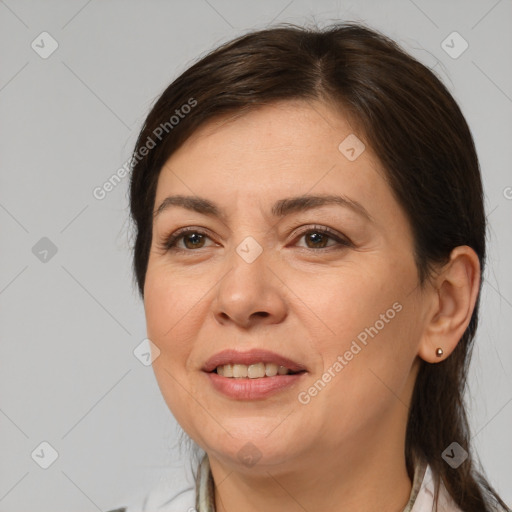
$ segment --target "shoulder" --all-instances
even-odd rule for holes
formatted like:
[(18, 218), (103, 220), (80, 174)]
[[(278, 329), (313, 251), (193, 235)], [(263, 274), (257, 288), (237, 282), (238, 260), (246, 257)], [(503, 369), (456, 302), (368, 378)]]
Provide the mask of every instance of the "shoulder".
[(195, 483), (183, 478), (176, 479), (172, 478), (162, 482), (149, 490), (139, 495), (124, 506), (107, 512), (190, 512), (195, 511), (196, 498)]
[[(413, 506), (410, 512), (427, 512), (431, 511), (434, 503), (435, 487), (433, 473), (430, 466), (426, 465), (424, 476), (419, 489)], [(442, 512), (462, 512), (461, 510), (453, 500), (446, 489), (443, 483), (441, 482), (439, 490), (439, 498), (437, 511)]]

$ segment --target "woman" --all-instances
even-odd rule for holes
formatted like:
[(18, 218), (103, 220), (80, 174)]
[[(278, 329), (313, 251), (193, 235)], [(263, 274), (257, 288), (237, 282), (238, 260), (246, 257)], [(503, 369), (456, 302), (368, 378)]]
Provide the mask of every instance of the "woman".
[(130, 209), (135, 224), (134, 273), (144, 305), (155, 374), (166, 403), (185, 432), (204, 451), (195, 486), (169, 494), (149, 496), (142, 510), (255, 511), (336, 510), (393, 512), (510, 510), (474, 466), (463, 396), (476, 326), (485, 257), (485, 217), (478, 160), (470, 131), (457, 104), (433, 73), (384, 36), (358, 24), (340, 24), (320, 31), (288, 26), (253, 32), (220, 47), (189, 68), (166, 89), (149, 114), (134, 149)]

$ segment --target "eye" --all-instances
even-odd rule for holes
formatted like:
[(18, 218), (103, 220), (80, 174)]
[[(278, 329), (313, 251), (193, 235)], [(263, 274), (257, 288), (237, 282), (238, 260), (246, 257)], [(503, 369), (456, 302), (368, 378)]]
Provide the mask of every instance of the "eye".
[[(314, 226), (298, 236), (301, 238), (305, 237), (306, 244), (306, 248), (314, 250), (327, 248), (335, 246), (341, 246), (348, 247), (352, 245), (349, 241), (345, 239), (340, 235), (326, 227)], [(334, 241), (335, 243), (328, 246), (326, 245), (329, 239)], [(313, 245), (308, 245), (309, 242)]]
[[(209, 247), (204, 245), (206, 239), (210, 239), (207, 233), (196, 228), (184, 228), (178, 230), (165, 238), (158, 248), (164, 252), (171, 251), (191, 251), (202, 248)], [(334, 246), (348, 247), (352, 246), (352, 243), (340, 235), (326, 227), (314, 226), (298, 235), (298, 239), (305, 237), (306, 243), (305, 248), (314, 251), (320, 249), (328, 249)], [(329, 239), (336, 242), (328, 246), (327, 243)], [(183, 242), (183, 246), (179, 246), (179, 242)], [(312, 246), (308, 245), (310, 242)]]
[[(183, 251), (198, 249), (205, 247), (204, 242), (206, 238), (209, 238), (207, 234), (200, 230), (192, 228), (187, 228), (178, 230), (165, 238), (162, 244), (158, 247), (165, 252), (171, 250), (185, 250)], [(178, 243), (183, 241), (185, 247), (179, 247)]]

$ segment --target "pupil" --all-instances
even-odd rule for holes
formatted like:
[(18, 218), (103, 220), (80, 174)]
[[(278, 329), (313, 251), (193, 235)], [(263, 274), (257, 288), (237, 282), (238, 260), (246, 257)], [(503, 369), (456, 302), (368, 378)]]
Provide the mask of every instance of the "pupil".
[(192, 244), (193, 246), (197, 246), (198, 241), (200, 243), (203, 235), (196, 233), (193, 234), (187, 236), (189, 237), (186, 237), (186, 241), (190, 243), (192, 239)]
[(310, 239), (315, 245), (320, 243), (321, 244), (323, 240), (323, 234), (316, 232), (314, 232), (309, 235)]

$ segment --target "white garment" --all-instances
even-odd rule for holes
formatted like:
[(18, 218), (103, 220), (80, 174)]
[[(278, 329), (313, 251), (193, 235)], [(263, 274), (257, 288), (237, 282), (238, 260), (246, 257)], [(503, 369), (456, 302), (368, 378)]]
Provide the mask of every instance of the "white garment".
[(181, 480), (177, 487), (173, 481), (169, 482), (163, 483), (155, 487), (148, 493), (126, 507), (126, 512), (197, 512), (195, 507), (196, 497), (196, 491), (195, 480), (189, 467), (185, 473), (186, 480), (185, 483)]
[[(434, 489), (433, 474), (429, 465), (427, 465), (421, 486), (415, 499), (411, 512), (433, 512)], [(441, 487), (439, 495), (437, 512), (462, 512), (460, 508), (456, 505), (447, 491), (444, 485), (441, 482)]]

